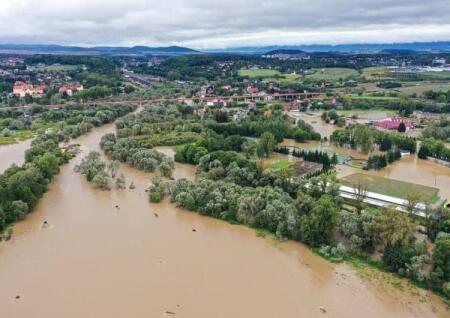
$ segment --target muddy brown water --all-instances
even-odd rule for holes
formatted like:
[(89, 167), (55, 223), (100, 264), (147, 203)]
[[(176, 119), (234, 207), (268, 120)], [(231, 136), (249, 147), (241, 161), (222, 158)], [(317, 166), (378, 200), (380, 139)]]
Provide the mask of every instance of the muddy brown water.
[(321, 112), (312, 112), (308, 113), (302, 113), (300, 117), (304, 121), (312, 126), (316, 132), (320, 133), (322, 137), (326, 137), (329, 138), (330, 136), (338, 127), (334, 125), (324, 122), (321, 118)]
[(31, 143), (31, 139), (29, 140), (23, 141), (15, 144), (7, 145), (0, 146), (0, 174), (2, 173), (13, 164), (20, 165), (24, 163), (24, 157), (25, 151), (29, 148)]
[[(258, 238), (253, 230), (177, 209), (167, 201), (156, 205), (148, 203), (145, 191), (150, 175), (125, 166), (121, 166), (121, 172), (137, 185), (135, 190), (114, 190), (107, 192), (96, 190), (81, 177), (73, 172), (74, 165), (90, 150), (97, 150), (100, 137), (115, 127), (110, 125), (97, 129), (74, 142), (81, 144), (82, 153), (70, 163), (64, 167), (34, 211), (23, 221), (17, 224), (12, 240), (0, 244), (0, 318), (53, 318), (193, 317), (346, 317), (449, 317), (441, 300), (426, 291), (419, 291), (420, 297), (395, 289), (389, 284), (378, 286), (372, 282), (362, 281), (353, 269), (344, 264), (332, 264), (314, 254), (302, 244), (292, 242), (280, 243), (267, 238)], [(175, 176), (193, 176), (194, 168), (177, 164)], [(45, 220), (50, 224), (45, 227), (41, 226)]]

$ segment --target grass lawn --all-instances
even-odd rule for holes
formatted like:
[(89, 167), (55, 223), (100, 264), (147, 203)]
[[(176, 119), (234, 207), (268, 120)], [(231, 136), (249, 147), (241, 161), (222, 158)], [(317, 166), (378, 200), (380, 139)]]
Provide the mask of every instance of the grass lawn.
[(347, 186), (352, 186), (359, 181), (367, 186), (367, 191), (391, 196), (400, 198), (407, 199), (408, 195), (415, 194), (419, 195), (422, 201), (429, 203), (435, 203), (439, 199), (438, 195), (439, 189), (435, 188), (411, 183), (395, 180), (360, 173), (356, 173), (343, 178), (339, 180), (340, 183)]
[(305, 78), (312, 80), (321, 80), (336, 81), (340, 79), (344, 80), (352, 76), (357, 77), (360, 75), (358, 71), (348, 68), (326, 68), (322, 69), (312, 69), (305, 73)]
[(273, 170), (283, 170), (290, 169), (293, 165), (294, 164), (292, 161), (284, 160), (280, 160), (282, 161), (278, 161), (270, 165), (269, 168)]
[(269, 69), (242, 69), (240, 70), (239, 71), (239, 76), (246, 77), (254, 78), (258, 78), (262, 77), (263, 78), (272, 77), (276, 75), (281, 75), (280, 71)]

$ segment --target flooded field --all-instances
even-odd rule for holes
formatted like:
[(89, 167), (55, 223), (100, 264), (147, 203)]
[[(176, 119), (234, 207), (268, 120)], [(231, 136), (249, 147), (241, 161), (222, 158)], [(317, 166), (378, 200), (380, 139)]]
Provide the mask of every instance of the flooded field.
[[(337, 165), (336, 169), (339, 177), (344, 177), (356, 173), (362, 173), (402, 181), (418, 184), (431, 187), (439, 188), (441, 198), (450, 200), (450, 168), (428, 160), (420, 160), (414, 155), (403, 158), (396, 162), (379, 171), (368, 171), (344, 165)], [(292, 140), (285, 140), (283, 144), (288, 146), (292, 146), (307, 149), (316, 149), (349, 156), (360, 159), (366, 159), (367, 155), (353, 149), (338, 147), (326, 142), (315, 142), (299, 143)]]
[[(377, 120), (384, 119), (388, 117), (394, 116), (394, 113), (390, 111), (370, 110), (338, 110), (339, 115), (346, 117), (348, 123), (353, 123), (364, 122), (370, 120)], [(294, 114), (312, 126), (316, 132), (320, 133), (322, 137), (326, 137), (329, 138), (332, 133), (336, 130), (340, 128), (335, 125), (327, 123), (322, 120), (321, 116), (324, 111), (314, 111), (312, 112), (300, 113), (296, 112), (292, 114)], [(356, 116), (356, 119), (352, 119), (351, 116)]]
[[(65, 166), (33, 213), (16, 225), (12, 240), (0, 244), (0, 317), (15, 318), (62, 318), (185, 317), (189, 318), (210, 317), (340, 317), (344, 318), (413, 317), (448, 317), (449, 313), (438, 298), (425, 291), (401, 291), (389, 283), (382, 285), (360, 278), (353, 269), (344, 264), (332, 264), (314, 254), (302, 244), (291, 242), (282, 243), (256, 236), (254, 230), (212, 219), (178, 209), (167, 201), (156, 205), (148, 203), (145, 191), (150, 175), (122, 165), (121, 172), (137, 186), (134, 190), (114, 190), (107, 192), (96, 190), (81, 177), (73, 172), (74, 165), (90, 150), (97, 150), (101, 135), (113, 131), (114, 125), (106, 125), (75, 141), (80, 144), (82, 153), (69, 164)], [(174, 177), (194, 177), (194, 167), (177, 164)], [(2, 167), (10, 157), (0, 156)], [(171, 148), (162, 148), (165, 153), (170, 154)], [(45, 220), (49, 223), (48, 227), (41, 226)]]
[(24, 141), (15, 144), (0, 146), (0, 173), (2, 173), (13, 164), (20, 165), (24, 163), (24, 156), (25, 152), (30, 146), (32, 139)]

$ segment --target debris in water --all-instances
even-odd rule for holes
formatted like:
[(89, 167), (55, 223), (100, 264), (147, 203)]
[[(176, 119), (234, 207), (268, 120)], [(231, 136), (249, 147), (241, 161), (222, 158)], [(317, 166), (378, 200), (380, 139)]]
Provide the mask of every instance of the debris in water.
[(120, 209), (119, 205), (116, 205), (115, 207), (116, 209)]
[(322, 313), (326, 313), (328, 311), (322, 306), (320, 306), (319, 309), (320, 309)]
[(22, 297), (20, 295), (16, 295), (15, 298), (16, 299), (20, 299)]
[(159, 217), (158, 213), (154, 213), (154, 217)]
[(167, 315), (177, 315), (173, 312), (169, 311), (165, 311), (164, 314)]
[(134, 182), (131, 182), (129, 186), (129, 190), (130, 188), (131, 190), (135, 189), (135, 185)]
[(194, 228), (193, 227), (192, 232), (196, 232), (196, 229)]

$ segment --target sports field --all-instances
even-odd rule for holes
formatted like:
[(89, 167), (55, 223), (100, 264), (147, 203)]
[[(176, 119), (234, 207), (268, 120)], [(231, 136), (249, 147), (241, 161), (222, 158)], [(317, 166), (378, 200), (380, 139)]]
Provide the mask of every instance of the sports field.
[(409, 195), (418, 195), (422, 201), (429, 203), (437, 202), (439, 189), (431, 187), (410, 183), (366, 174), (360, 173), (356, 173), (340, 179), (339, 182), (344, 185), (348, 186), (352, 186), (358, 183), (359, 181), (366, 186), (368, 191), (405, 199), (407, 199)]

